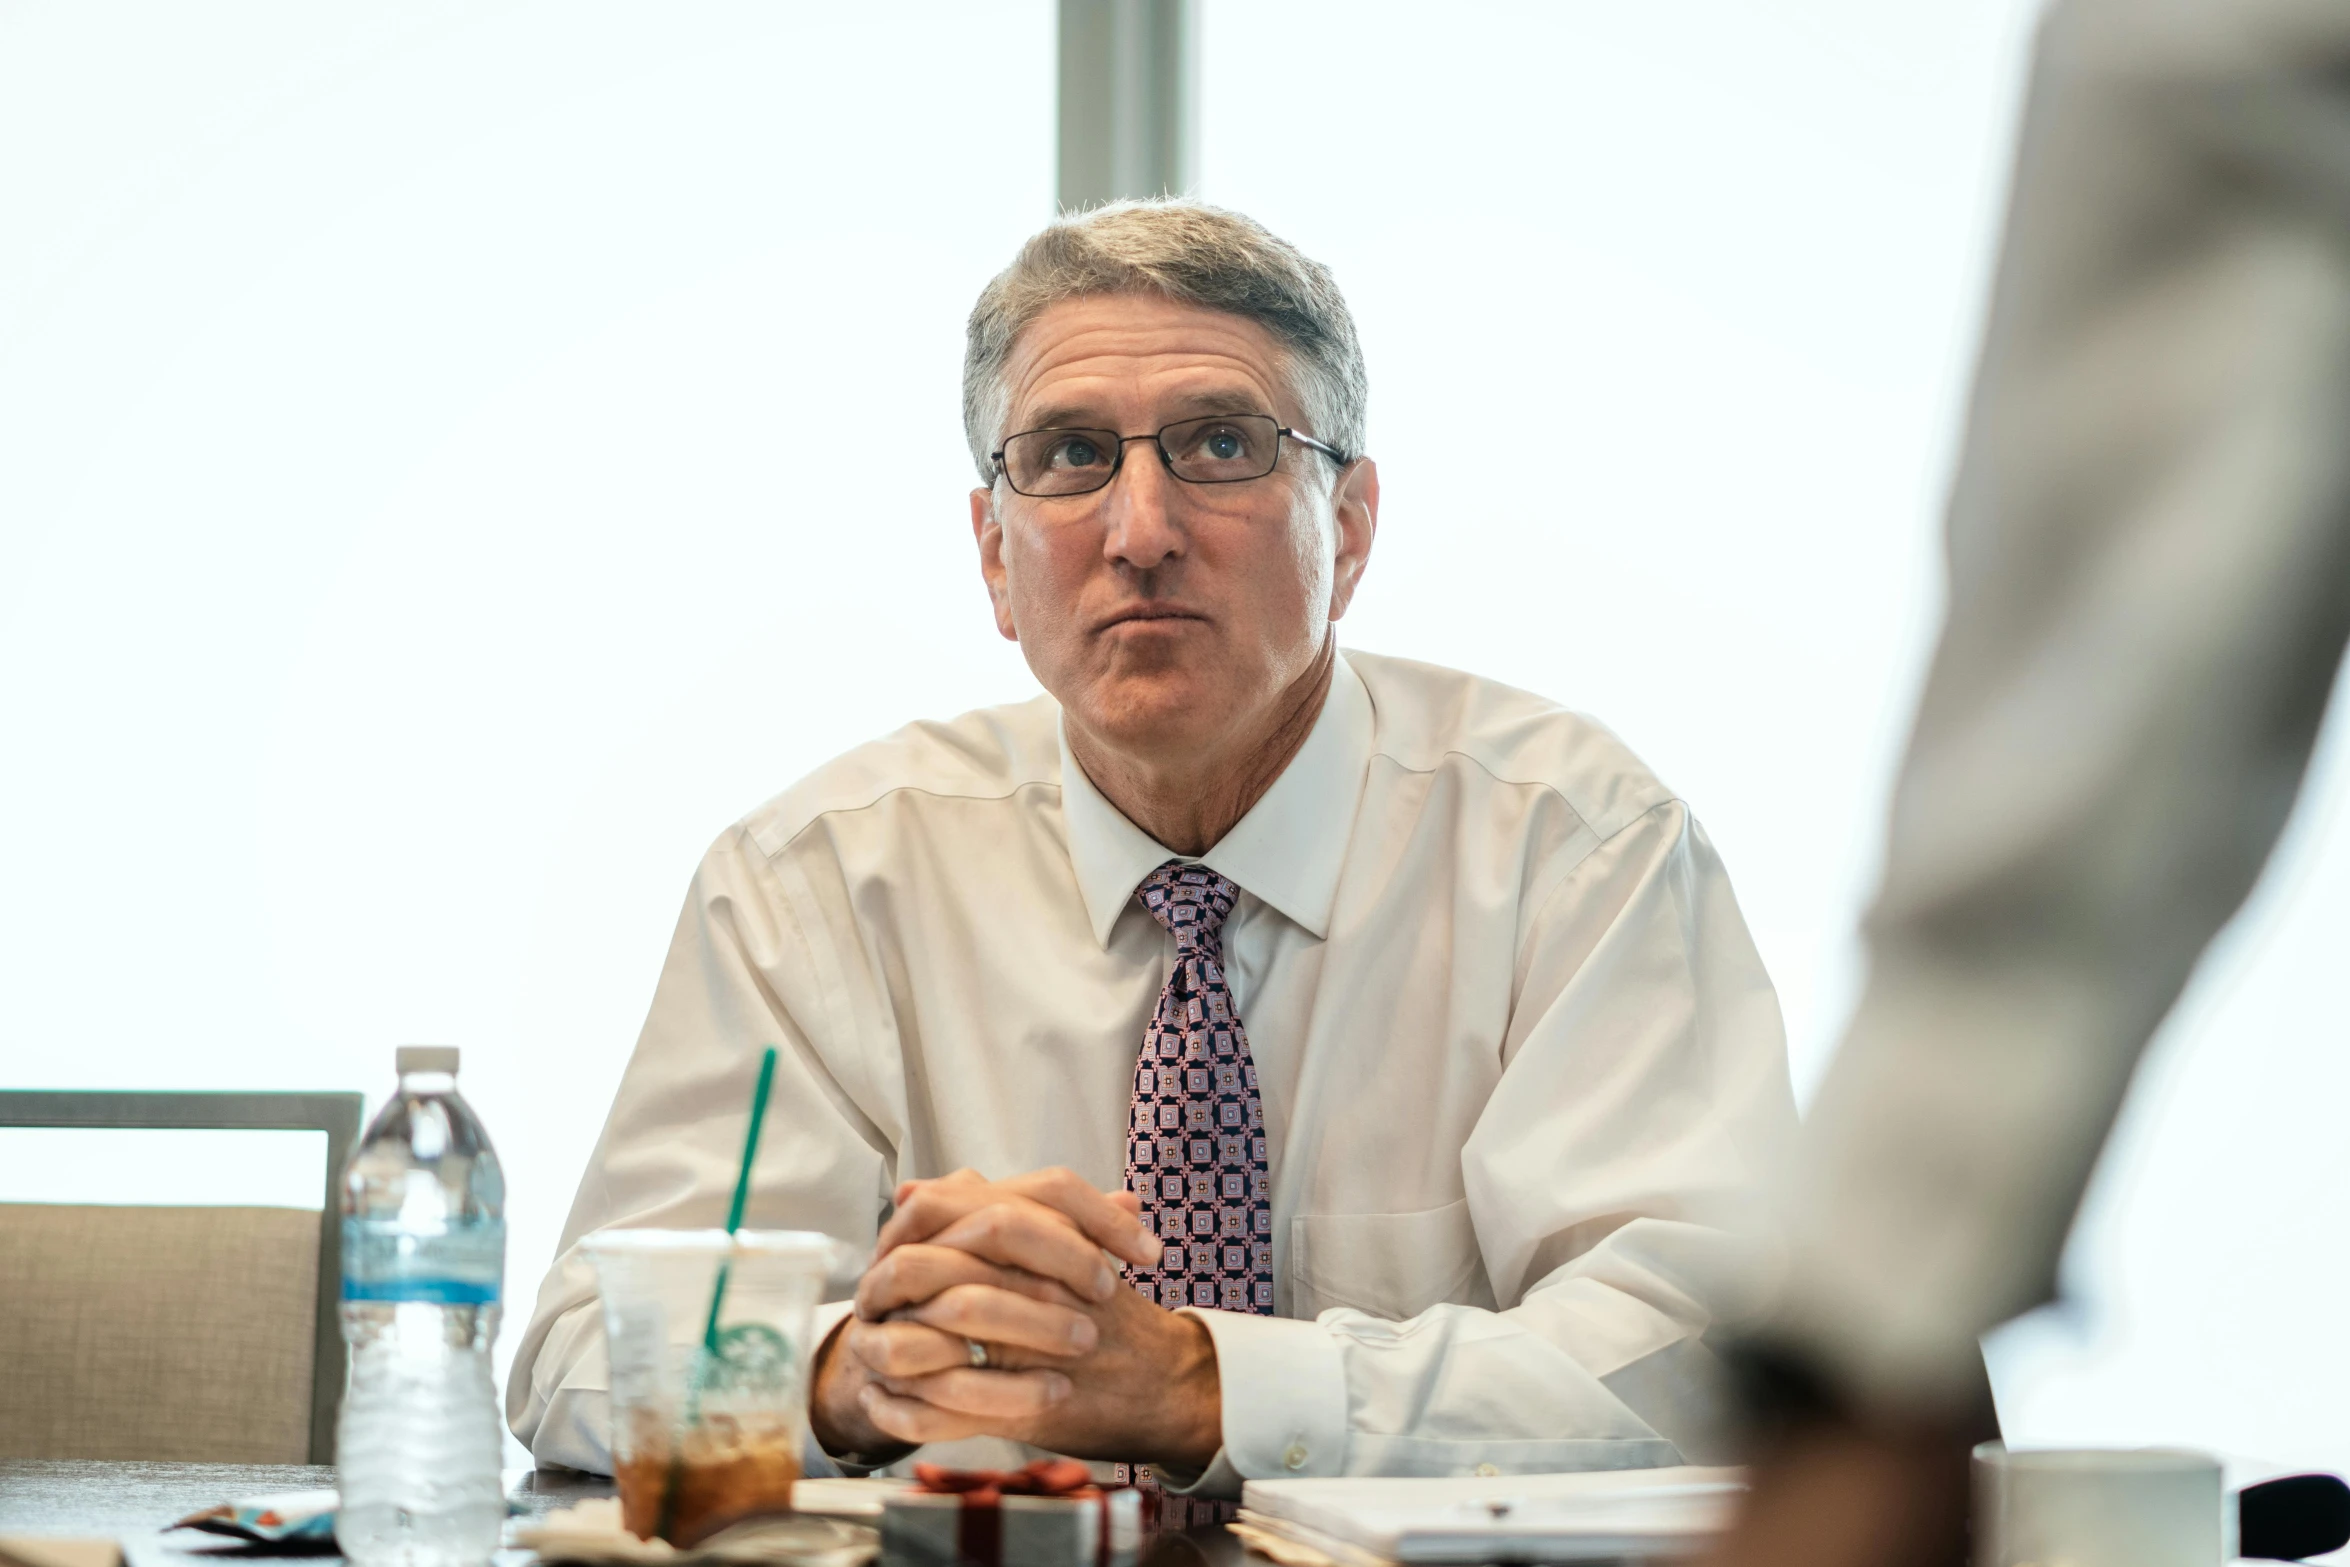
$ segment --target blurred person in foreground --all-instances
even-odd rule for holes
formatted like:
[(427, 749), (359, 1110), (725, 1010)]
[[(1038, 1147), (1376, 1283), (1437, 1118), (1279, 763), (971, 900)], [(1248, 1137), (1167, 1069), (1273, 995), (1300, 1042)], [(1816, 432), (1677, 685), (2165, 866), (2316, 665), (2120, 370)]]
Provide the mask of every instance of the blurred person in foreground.
[[(603, 1324), (575, 1241), (598, 1226), (711, 1226), (724, 1211), (760, 1047), (783, 1052), (750, 1218), (877, 1243), (855, 1300), (824, 1307), (810, 1413), (825, 1461), (869, 1467), (909, 1452), (1004, 1463), (1003, 1442), (1154, 1469), (1169, 1490), (1227, 1498), (1247, 1476), (1626, 1468), (1709, 1456), (1723, 1403), (1710, 1335), (1754, 1303), (1757, 1272), (1738, 1232), (1794, 1126), (1778, 1007), (1716, 854), (1686, 807), (1599, 726), (1548, 702), (1462, 673), (1339, 649), (1335, 634), (1372, 553), (1380, 486), (1363, 444), (1367, 383), (1352, 321), (1329, 273), (1247, 219), (1193, 203), (1116, 204), (1048, 227), (982, 293), (968, 330), (964, 429), (979, 475), (968, 517), (997, 630), (1018, 642), (1045, 696), (899, 732), (834, 760), (720, 837), (698, 871), (642, 1033), (517, 1356), (508, 1398), (513, 1428), (541, 1461), (600, 1470), (610, 1463)], [(887, 409), (831, 460), (885, 463), (908, 437)], [(1474, 465), (1521, 451), (1468, 413), (1444, 449)]]
[(2003, 254), (1949, 526), (1950, 607), (1894, 802), (1885, 880), (1868, 924), (1872, 974), (1795, 1160), (1788, 1276), (1774, 1315), (1742, 1350), (1769, 1423), (1756, 1492), (1725, 1557), (1739, 1567), (1956, 1562), (1967, 1500), (1965, 1446), (1977, 1335), (2053, 1296), (2061, 1245), (2140, 1053), (2210, 939), (2249, 892), (2294, 800), (2350, 630), (2350, 7), (2333, 0), (2070, 0), (2044, 19)]

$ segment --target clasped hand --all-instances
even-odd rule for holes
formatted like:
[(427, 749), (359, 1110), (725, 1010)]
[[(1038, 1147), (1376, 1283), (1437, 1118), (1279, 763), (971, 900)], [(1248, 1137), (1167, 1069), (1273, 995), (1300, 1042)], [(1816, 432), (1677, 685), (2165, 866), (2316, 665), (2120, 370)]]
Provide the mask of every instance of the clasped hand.
[[(968, 1170), (938, 1179), (904, 1183), (857, 1292), (855, 1312), (820, 1350), (810, 1411), (819, 1438), (829, 1450), (867, 1455), (974, 1435), (1004, 1436), (1073, 1456), (1141, 1461), (1192, 1469), (1206, 1466), (1221, 1444), (1221, 1407), (1212, 1340), (1198, 1320), (1150, 1304), (1118, 1277), (1111, 1259), (1150, 1269), (1158, 1264), (1162, 1243), (1141, 1224), (1134, 1194), (1100, 1192), (1063, 1168), (993, 1183)], [(985, 1346), (986, 1366), (974, 1364), (973, 1343)]]

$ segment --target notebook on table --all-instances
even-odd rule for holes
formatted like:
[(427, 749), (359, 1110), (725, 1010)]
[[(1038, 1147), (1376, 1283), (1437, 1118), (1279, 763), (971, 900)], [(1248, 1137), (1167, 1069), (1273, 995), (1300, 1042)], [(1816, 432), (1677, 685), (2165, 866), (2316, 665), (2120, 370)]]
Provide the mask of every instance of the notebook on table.
[(1725, 1528), (1744, 1483), (1741, 1469), (1689, 1467), (1513, 1476), (1401, 1479), (1358, 1477), (1249, 1481), (1243, 1491), (1243, 1526), (1303, 1549), (1291, 1554), (1300, 1563), (1318, 1555), (1344, 1567), (1373, 1567), (1386, 1563), (1562, 1563), (1664, 1558), (1696, 1554)]

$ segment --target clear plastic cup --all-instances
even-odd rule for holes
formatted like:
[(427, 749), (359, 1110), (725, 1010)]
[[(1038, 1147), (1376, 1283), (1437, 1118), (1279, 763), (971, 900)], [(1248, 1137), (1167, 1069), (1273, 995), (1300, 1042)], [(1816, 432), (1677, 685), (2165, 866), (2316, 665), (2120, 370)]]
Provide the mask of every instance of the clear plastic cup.
[[(642, 1539), (662, 1538), (686, 1548), (743, 1519), (788, 1510), (807, 1437), (806, 1382), (812, 1315), (829, 1275), (844, 1266), (850, 1249), (829, 1237), (812, 1232), (639, 1230), (596, 1231), (581, 1243), (599, 1281), (610, 1359), (614, 1465), (625, 1525)], [(723, 1276), (714, 1327), (710, 1309)]]

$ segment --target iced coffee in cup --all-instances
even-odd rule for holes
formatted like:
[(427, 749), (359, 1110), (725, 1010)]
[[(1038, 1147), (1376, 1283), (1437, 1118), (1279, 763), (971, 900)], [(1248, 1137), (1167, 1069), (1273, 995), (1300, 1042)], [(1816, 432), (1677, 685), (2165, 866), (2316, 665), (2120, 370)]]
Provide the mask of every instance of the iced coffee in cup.
[(812, 1314), (829, 1276), (846, 1262), (846, 1246), (811, 1232), (607, 1230), (588, 1236), (581, 1245), (598, 1278), (609, 1348), (615, 1477), (626, 1525), (637, 1536), (689, 1547), (747, 1518), (788, 1511), (807, 1435), (807, 1368)]

